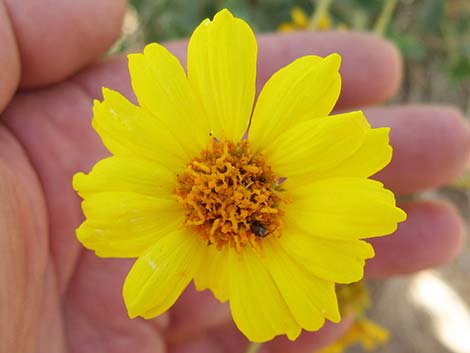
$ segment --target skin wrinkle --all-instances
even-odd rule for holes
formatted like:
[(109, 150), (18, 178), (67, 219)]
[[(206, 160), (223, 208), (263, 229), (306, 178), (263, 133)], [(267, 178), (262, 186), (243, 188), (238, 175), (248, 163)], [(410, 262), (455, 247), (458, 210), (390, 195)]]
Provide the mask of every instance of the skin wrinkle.
[[(54, 265), (50, 257), (49, 258), (43, 286), (42, 303), (39, 322), (38, 343), (38, 347), (36, 353), (61, 353), (66, 352), (65, 347), (66, 347), (64, 327), (64, 319), (62, 313), (62, 308), (60, 304), (60, 299)], [(47, 326), (43, 324), (47, 322)]]
[(20, 60), (14, 32), (12, 28), (7, 9), (2, 0), (0, 0), (0, 43), (2, 44), (2, 48), (6, 48), (9, 50), (0, 50), (0, 66), (2, 69), (2, 78), (0, 86), (0, 113), (12, 97), (19, 83), (20, 77)]
[[(0, 198), (2, 202), (0, 208), (0, 242), (2, 249), (8, 249), (0, 261), (0, 267), (8, 270), (0, 273), (0, 281), (7, 284), (0, 293), (0, 304), (1, 311), (7, 309), (9, 320), (2, 320), (7, 326), (0, 325), (0, 351), (35, 352), (35, 347), (37, 337), (40, 300), (42, 300), (43, 284), (48, 256), (47, 245), (47, 225), (45, 221), (45, 210), (43, 196), (35, 174), (22, 148), (8, 131), (0, 125)], [(15, 335), (20, 335), (21, 339), (15, 338)]]

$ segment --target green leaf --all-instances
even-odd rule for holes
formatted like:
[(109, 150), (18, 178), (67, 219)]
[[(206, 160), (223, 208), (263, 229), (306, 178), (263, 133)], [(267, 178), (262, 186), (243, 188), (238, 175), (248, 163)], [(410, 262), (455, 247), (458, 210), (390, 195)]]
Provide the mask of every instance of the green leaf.
[(428, 0), (423, 2), (423, 6), (419, 12), (418, 19), (422, 25), (425, 30), (432, 32), (436, 34), (440, 32), (440, 26), (445, 14), (445, 5), (443, 0)]
[(453, 65), (452, 66), (450, 70), (450, 76), (453, 81), (460, 82), (470, 78), (470, 58), (466, 57), (462, 57)]
[(390, 39), (395, 43), (402, 53), (403, 57), (416, 61), (421, 61), (425, 56), (427, 51), (425, 47), (418, 39), (414, 34), (410, 33), (398, 33), (391, 31), (386, 35)]

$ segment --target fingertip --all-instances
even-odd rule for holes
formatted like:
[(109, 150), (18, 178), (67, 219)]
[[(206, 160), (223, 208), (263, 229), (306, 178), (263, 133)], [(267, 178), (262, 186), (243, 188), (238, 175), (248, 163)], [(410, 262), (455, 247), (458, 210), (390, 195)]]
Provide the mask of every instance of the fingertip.
[(393, 44), (378, 36), (368, 33), (350, 31), (346, 32), (329, 31), (320, 33), (316, 32), (306, 31), (278, 34), (263, 34), (258, 36), (259, 48), (258, 73), (258, 87), (262, 86), (273, 73), (297, 58), (306, 55), (313, 55), (326, 56), (333, 53), (338, 53), (342, 58), (341, 72), (343, 80), (343, 89), (337, 107), (341, 109), (380, 103), (393, 96), (398, 90), (401, 84), (402, 76), (402, 59), (398, 50)]
[(427, 217), (436, 220), (441, 226), (436, 226), (440, 232), (440, 240), (444, 242), (439, 247), (439, 258), (436, 257), (436, 260), (440, 260), (438, 264), (445, 264), (453, 260), (462, 252), (465, 242), (465, 235), (466, 233), (464, 220), (456, 206), (451, 202), (443, 200), (431, 200), (433, 201), (411, 202), (405, 206), (413, 212), (425, 213)]
[(442, 200), (437, 200), (433, 202), (434, 212), (439, 213), (446, 216), (449, 230), (448, 232), (449, 236), (447, 240), (447, 251), (443, 251), (441, 257), (443, 263), (447, 263), (458, 257), (462, 252), (466, 242), (466, 228), (464, 220), (456, 206), (450, 202)]
[(378, 278), (415, 272), (427, 268), (443, 265), (453, 260), (462, 251), (465, 240), (465, 227), (462, 218), (457, 210), (452, 204), (442, 201), (418, 201), (406, 203), (401, 205), (408, 215), (408, 220), (400, 224), (397, 231), (392, 235), (369, 240), (376, 252), (376, 257), (366, 263), (365, 276), (369, 278)]
[(6, 9), (2, 2), (0, 2), (0, 41), (1, 45), (0, 56), (0, 66), (2, 69), (0, 89), (0, 113), (12, 97), (19, 83), (20, 77), (20, 66), (18, 50), (15, 39), (14, 33), (12, 29)]
[(455, 148), (457, 153), (461, 156), (463, 162), (462, 163), (462, 168), (456, 171), (456, 177), (463, 173), (465, 169), (469, 166), (470, 158), (470, 124), (469, 120), (465, 118), (463, 112), (454, 106), (441, 106), (440, 109), (443, 112), (440, 114), (448, 116), (449, 122), (459, 135), (459, 136), (456, 140), (456, 144)]
[(43, 2), (7, 0), (5, 1), (15, 34), (20, 56), (20, 60), (22, 67), (20, 86), (24, 88), (31, 88), (60, 81), (66, 78), (92, 62), (111, 46), (120, 34), (122, 21), (126, 8), (126, 0), (84, 0), (80, 1), (54, 0), (48, 1), (46, 7)]
[(373, 177), (384, 182), (387, 187), (401, 194), (407, 194), (426, 189), (438, 187), (447, 184), (462, 174), (467, 166), (470, 158), (470, 132), (469, 125), (460, 111), (452, 107), (413, 104), (405, 106), (367, 108), (366, 115), (374, 127), (386, 126), (391, 127), (390, 141), (393, 148), (393, 157), (391, 163)]
[(344, 77), (344, 83), (343, 90), (338, 102), (338, 107), (342, 108), (362, 106), (383, 103), (395, 95), (400, 89), (403, 76), (403, 60), (401, 54), (395, 45), (381, 37), (375, 35), (371, 33), (352, 33), (351, 38), (351, 47), (345, 46), (344, 62), (340, 72)]

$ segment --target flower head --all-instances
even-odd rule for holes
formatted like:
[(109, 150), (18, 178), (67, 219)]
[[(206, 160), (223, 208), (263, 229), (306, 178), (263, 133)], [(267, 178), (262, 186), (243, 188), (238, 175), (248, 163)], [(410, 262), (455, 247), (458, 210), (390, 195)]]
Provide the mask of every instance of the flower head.
[(244, 21), (223, 10), (197, 27), (188, 44), (187, 75), (178, 60), (159, 44), (148, 44), (143, 53), (129, 55), (129, 69), (138, 105), (134, 105), (117, 92), (103, 89), (103, 102), (95, 101), (93, 124), (112, 156), (97, 163), (89, 174), (78, 173), (74, 178), (74, 187), (84, 200), (82, 206), (86, 219), (76, 232), (80, 242), (101, 257), (138, 257), (124, 284), (123, 295), (130, 317), (152, 318), (168, 310), (192, 279), (199, 290), (209, 288), (220, 301), (229, 301), (234, 321), (242, 332), (252, 341), (265, 341), (283, 333), (294, 340), (302, 329), (318, 330), (327, 319), (337, 323), (340, 319), (334, 283), (349, 283), (362, 279), (365, 260), (375, 255), (371, 245), (360, 239), (390, 234), (405, 217), (405, 213), (395, 206), (394, 195), (369, 177), (386, 165), (391, 159), (387, 128), (372, 129), (360, 111), (329, 116), (340, 93), (340, 55), (302, 57), (275, 73), (261, 91), (254, 110), (257, 46), (253, 32)]

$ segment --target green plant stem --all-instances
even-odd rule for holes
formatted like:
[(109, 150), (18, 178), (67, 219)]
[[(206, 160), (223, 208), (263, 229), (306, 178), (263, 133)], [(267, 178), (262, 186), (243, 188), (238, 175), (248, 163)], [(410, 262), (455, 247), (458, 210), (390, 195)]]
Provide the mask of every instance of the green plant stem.
[(317, 1), (313, 1), (313, 4), (318, 3), (314, 14), (310, 20), (309, 24), (309, 28), (313, 29), (317, 29), (319, 24), (321, 20), (328, 12), (330, 5), (331, 7), (332, 0), (321, 0)]
[(261, 347), (262, 345), (262, 343), (258, 343), (250, 342), (248, 346), (246, 351), (244, 352), (247, 353), (257, 353)]
[(386, 0), (379, 17), (374, 27), (374, 32), (379, 35), (382, 36), (387, 28), (397, 4), (397, 0)]

